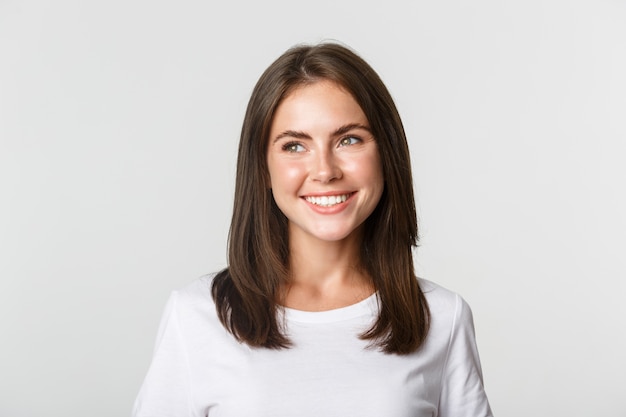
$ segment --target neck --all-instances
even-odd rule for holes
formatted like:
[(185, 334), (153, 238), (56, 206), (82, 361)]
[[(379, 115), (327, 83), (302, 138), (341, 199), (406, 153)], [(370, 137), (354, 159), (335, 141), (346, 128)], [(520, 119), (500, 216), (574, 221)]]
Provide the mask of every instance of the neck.
[(289, 263), (290, 279), (289, 284), (283, 293), (283, 302), (285, 306), (302, 310), (319, 311), (342, 307), (353, 304), (371, 295), (374, 290), (370, 278), (362, 269), (360, 263), (360, 247), (362, 239), (359, 230), (344, 239), (339, 241), (322, 241), (311, 236), (290, 232), (290, 259)]

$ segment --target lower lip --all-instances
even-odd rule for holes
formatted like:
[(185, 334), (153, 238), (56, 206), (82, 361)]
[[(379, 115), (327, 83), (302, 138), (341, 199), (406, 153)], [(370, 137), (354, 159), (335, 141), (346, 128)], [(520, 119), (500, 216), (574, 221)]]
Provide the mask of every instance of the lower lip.
[(308, 201), (303, 197), (303, 201), (313, 210), (318, 213), (323, 214), (335, 214), (340, 212), (347, 208), (348, 204), (352, 199), (356, 193), (352, 193), (346, 200), (346, 201), (327, 207), (313, 204)]

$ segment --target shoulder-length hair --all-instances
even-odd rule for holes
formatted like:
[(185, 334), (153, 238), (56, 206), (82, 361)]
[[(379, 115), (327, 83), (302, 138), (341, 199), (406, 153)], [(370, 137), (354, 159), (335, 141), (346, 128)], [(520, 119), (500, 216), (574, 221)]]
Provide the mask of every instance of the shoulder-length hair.
[(365, 223), (361, 252), (361, 265), (372, 278), (380, 306), (378, 317), (370, 329), (360, 336), (388, 353), (406, 354), (415, 351), (422, 345), (428, 331), (430, 312), (414, 272), (412, 249), (417, 245), (418, 235), (409, 152), (403, 126), (392, 97), (375, 71), (361, 58), (346, 47), (333, 43), (323, 43), (315, 46), (298, 46), (288, 50), (268, 67), (257, 82), (249, 101), (241, 133), (238, 153), (234, 207), (229, 236), (228, 261), (229, 267), (218, 273), (213, 282), (212, 292), (221, 322), (238, 340), (254, 347), (286, 348), (291, 345), (279, 322), (279, 291), (288, 280), (288, 221), (274, 201), (271, 191), (266, 157), (270, 130), (275, 111), (283, 99), (297, 87), (323, 80), (335, 82), (352, 95), (366, 116), (379, 150), (385, 185), (380, 201)]

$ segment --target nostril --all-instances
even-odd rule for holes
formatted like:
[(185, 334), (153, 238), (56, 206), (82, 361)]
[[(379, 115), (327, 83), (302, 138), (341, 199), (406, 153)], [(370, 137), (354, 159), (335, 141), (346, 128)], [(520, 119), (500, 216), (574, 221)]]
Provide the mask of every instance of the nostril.
[(341, 177), (341, 170), (332, 157), (321, 157), (317, 159), (317, 163), (312, 174), (312, 179), (323, 182), (328, 182), (332, 181)]

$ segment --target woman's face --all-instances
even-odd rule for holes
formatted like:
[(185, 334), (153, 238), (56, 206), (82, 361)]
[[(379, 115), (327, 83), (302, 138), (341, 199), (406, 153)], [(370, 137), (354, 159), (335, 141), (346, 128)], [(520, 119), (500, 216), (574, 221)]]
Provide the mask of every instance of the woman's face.
[(384, 188), (382, 167), (376, 142), (370, 130), (367, 118), (353, 97), (332, 81), (320, 81), (297, 88), (288, 95), (277, 108), (271, 127), (267, 155), (267, 159), (273, 196), (279, 208), (289, 220), (290, 241), (295, 242), (300, 238), (313, 238), (326, 241), (338, 241), (353, 235), (372, 212), (378, 203)]

